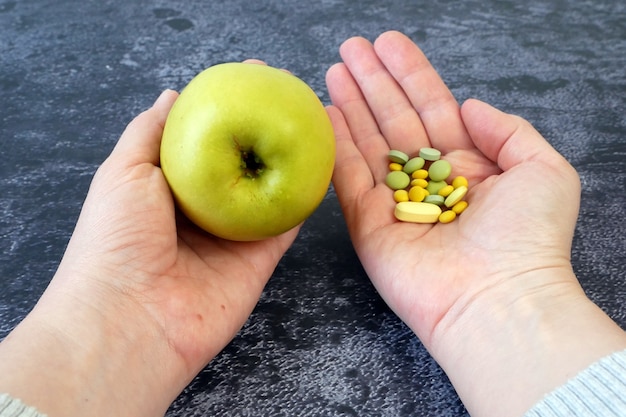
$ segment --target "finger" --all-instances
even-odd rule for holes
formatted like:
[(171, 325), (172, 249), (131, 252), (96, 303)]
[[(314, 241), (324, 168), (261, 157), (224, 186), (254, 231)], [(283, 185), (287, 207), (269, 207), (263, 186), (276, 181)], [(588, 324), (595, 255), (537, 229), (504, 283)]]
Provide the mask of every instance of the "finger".
[[(257, 59), (247, 59), (241, 62), (248, 64), (254, 64), (267, 66), (268, 64), (264, 61)], [(280, 68), (280, 70), (291, 75), (293, 75), (292, 72), (284, 68)]]
[(242, 62), (244, 63), (250, 64), (267, 65), (267, 64), (265, 61), (257, 59), (247, 59)]
[(521, 163), (532, 160), (538, 160), (553, 161), (555, 157), (560, 160), (564, 159), (558, 153), (529, 122), (520, 117), (505, 113), (479, 100), (471, 99), (465, 102), (461, 108), (461, 115), (470, 136), (476, 146), (486, 157), (495, 162), (504, 172)]
[(415, 154), (422, 146), (428, 146), (428, 139), (422, 122), (402, 88), (389, 72), (378, 56), (372, 44), (364, 38), (355, 37), (344, 42), (340, 48), (341, 57), (358, 85), (377, 123), (379, 129), (392, 149), (399, 149), (410, 154)]
[(327, 110), (335, 131), (336, 143), (336, 160), (333, 175), (333, 184), (344, 215), (348, 229), (356, 246), (362, 241), (363, 237), (369, 235), (372, 230), (376, 230), (394, 221), (392, 215), (394, 202), (390, 197), (391, 192), (385, 184), (377, 187), (372, 172), (365, 159), (351, 138), (350, 131), (343, 115), (337, 107), (328, 106)]
[(415, 43), (402, 33), (394, 31), (383, 33), (375, 42), (374, 48), (383, 64), (403, 90), (411, 104), (412, 109), (416, 110), (430, 140), (431, 145), (447, 153), (454, 150), (471, 148), (472, 144), (463, 125), (460, 115), (459, 105), (452, 94), (424, 54)]
[(175, 91), (169, 90), (165, 90), (155, 102), (151, 108), (143, 112), (132, 120), (126, 128), (112, 152), (111, 157), (117, 159), (119, 163), (128, 166), (137, 165), (143, 163), (159, 164), (159, 154), (162, 135), (166, 119), (172, 106), (178, 95)]
[[(340, 109), (342, 114), (342, 120), (335, 120), (342, 129), (346, 126), (344, 131), (340, 131), (342, 138), (349, 138), (348, 144), (343, 145), (339, 141), (338, 145), (347, 146), (346, 159), (354, 158), (357, 152), (365, 161), (371, 176), (376, 183), (383, 181), (386, 173), (385, 157), (389, 150), (389, 146), (379, 130), (376, 122), (358, 86), (347, 68), (343, 63), (333, 65), (328, 71), (326, 77), (329, 94), (334, 105)], [(348, 147), (356, 145), (356, 149), (352, 150)]]
[(353, 202), (359, 200), (359, 195), (369, 189), (373, 188), (375, 183), (367, 163), (355, 145), (351, 137), (349, 128), (343, 115), (337, 107), (332, 106), (328, 106), (327, 111), (335, 132), (336, 144), (336, 154), (335, 165), (332, 179), (334, 187), (341, 205), (345, 212), (348, 207), (353, 207)]

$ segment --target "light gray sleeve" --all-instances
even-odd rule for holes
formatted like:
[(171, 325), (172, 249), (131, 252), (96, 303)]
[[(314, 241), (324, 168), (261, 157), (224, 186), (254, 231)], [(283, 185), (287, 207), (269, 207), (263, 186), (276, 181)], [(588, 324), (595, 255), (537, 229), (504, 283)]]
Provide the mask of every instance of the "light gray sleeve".
[(0, 393), (0, 417), (46, 417), (46, 415), (40, 413), (34, 408), (28, 406), (24, 404), (19, 400), (11, 397), (7, 394), (3, 393)]
[(613, 354), (600, 360), (581, 372), (562, 386), (550, 393), (525, 414), (525, 417), (619, 417), (626, 416), (626, 350)]

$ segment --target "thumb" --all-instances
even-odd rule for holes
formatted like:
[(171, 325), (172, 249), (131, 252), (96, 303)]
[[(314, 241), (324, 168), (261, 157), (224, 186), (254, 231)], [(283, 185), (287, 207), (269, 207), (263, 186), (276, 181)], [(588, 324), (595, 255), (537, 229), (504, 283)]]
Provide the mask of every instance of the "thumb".
[[(551, 202), (543, 207), (547, 217), (554, 220), (557, 232), (567, 231), (572, 233), (577, 217), (580, 198), (580, 180), (576, 171), (563, 156), (558, 153), (529, 122), (518, 116), (505, 113), (479, 100), (471, 99), (462, 104), (461, 115), (470, 137), (476, 146), (486, 157), (495, 162), (506, 175), (511, 170), (511, 175), (526, 184), (534, 185), (535, 199)], [(571, 233), (566, 240), (571, 241)]]
[(161, 94), (152, 106), (152, 107), (138, 115), (129, 123), (112, 152), (110, 157), (127, 166), (132, 166), (147, 162), (155, 165), (159, 165), (159, 157), (160, 147), (163, 130), (168, 114), (178, 95), (174, 90), (165, 90)]
[(564, 164), (569, 165), (530, 123), (521, 117), (505, 113), (484, 102), (474, 99), (469, 99), (461, 106), (461, 116), (468, 132), (476, 146), (486, 157), (495, 162), (503, 171), (507, 171), (515, 166), (528, 161), (544, 162), (553, 165), (555, 159), (560, 159), (558, 166)]

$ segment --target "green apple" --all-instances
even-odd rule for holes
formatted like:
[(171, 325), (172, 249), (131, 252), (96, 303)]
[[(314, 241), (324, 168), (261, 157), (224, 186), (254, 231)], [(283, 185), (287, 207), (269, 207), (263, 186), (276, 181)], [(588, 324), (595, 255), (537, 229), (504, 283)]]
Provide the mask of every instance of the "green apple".
[(292, 74), (269, 66), (249, 63), (225, 63), (210, 67), (199, 74), (185, 87), (171, 109), (164, 128), (160, 157), (162, 171), (172, 191), (176, 204), (189, 219), (205, 231), (222, 238), (239, 241), (261, 240), (285, 232), (306, 220), (321, 203), (329, 187), (335, 160), (335, 141), (332, 126), (323, 104), (307, 84)]

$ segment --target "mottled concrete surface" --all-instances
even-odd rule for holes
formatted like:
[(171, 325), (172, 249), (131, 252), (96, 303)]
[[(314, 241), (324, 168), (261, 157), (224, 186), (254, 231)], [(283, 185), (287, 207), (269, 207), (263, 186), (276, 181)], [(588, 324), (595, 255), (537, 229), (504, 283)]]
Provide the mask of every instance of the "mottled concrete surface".
[[(612, 0), (584, 1), (399, 1), (395, 2), (334, 0), (308, 1), (274, 0), (213, 2), (205, 1), (89, 0), (0, 0), (0, 339), (31, 309), (53, 274), (70, 235), (94, 171), (110, 151), (127, 122), (167, 88), (181, 89), (199, 70), (216, 63), (254, 57), (288, 69), (308, 82), (328, 104), (324, 73), (338, 59), (337, 48), (347, 38), (357, 34), (373, 39), (388, 28), (404, 31), (421, 45), (460, 101), (473, 96), (528, 118), (579, 171), (583, 183), (582, 207), (573, 246), (574, 267), (587, 293), (624, 328), (626, 324), (626, 191), (626, 10), (623, 2)], [(363, 273), (351, 245), (332, 189), (277, 269), (253, 315), (238, 337), (201, 373), (173, 404), (167, 416), (462, 416), (467, 415), (445, 375), (412, 334), (385, 306)]]

